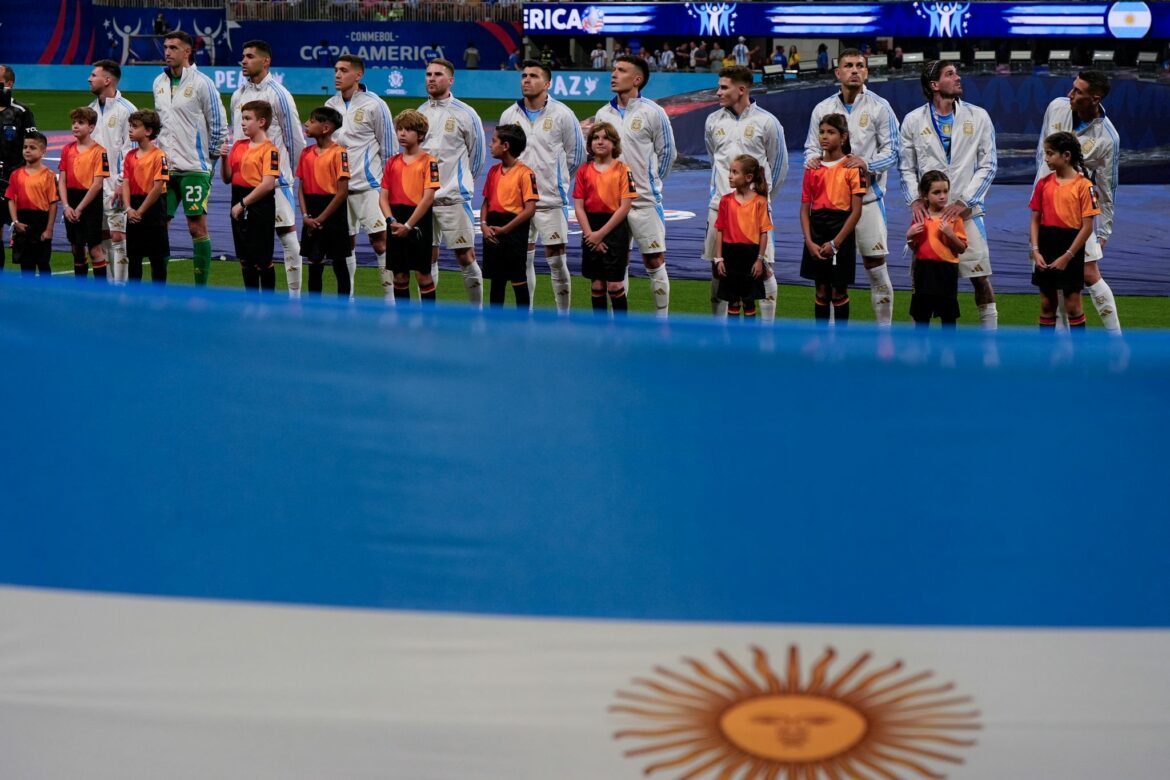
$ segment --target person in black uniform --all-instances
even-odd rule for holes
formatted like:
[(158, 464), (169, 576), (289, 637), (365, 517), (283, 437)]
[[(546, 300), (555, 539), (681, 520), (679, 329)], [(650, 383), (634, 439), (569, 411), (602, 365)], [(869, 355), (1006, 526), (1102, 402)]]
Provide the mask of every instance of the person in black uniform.
[(11, 222), (7, 202), (2, 193), (7, 186), (10, 176), (24, 165), (23, 152), (23, 142), (28, 135), (37, 131), (33, 114), (28, 107), (12, 98), (12, 92), (15, 80), (15, 71), (9, 66), (0, 64), (0, 270), (4, 267), (6, 259), (5, 254), (4, 227)]

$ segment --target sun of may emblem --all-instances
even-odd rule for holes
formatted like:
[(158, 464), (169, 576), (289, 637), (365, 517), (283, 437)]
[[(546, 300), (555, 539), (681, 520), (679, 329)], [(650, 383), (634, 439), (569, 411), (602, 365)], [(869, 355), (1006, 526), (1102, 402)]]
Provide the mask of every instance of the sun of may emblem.
[(619, 691), (610, 711), (630, 725), (615, 732), (615, 739), (642, 743), (625, 751), (625, 756), (646, 761), (643, 774), (667, 773), (681, 780), (746, 778), (803, 780), (880, 778), (899, 780), (912, 777), (945, 778), (938, 767), (964, 763), (956, 751), (973, 746), (976, 740), (963, 738), (981, 727), (970, 696), (953, 696), (954, 684), (931, 684), (932, 671), (908, 674), (900, 661), (867, 671), (872, 655), (865, 652), (838, 672), (830, 673), (837, 652), (828, 647), (805, 677), (797, 646), (789, 646), (786, 670), (775, 671), (765, 651), (753, 646), (751, 664), (741, 664), (724, 651), (717, 651), (718, 665), (684, 658), (685, 671), (656, 667), (654, 676), (634, 678), (631, 689)]

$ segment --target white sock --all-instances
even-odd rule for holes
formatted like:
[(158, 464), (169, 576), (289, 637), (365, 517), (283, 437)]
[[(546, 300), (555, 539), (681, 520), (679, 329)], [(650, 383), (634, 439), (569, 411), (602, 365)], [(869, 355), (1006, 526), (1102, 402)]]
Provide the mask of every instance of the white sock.
[(387, 269), (386, 260), (386, 253), (376, 255), (384, 298), (387, 304), (392, 306), (396, 303), (394, 297), (393, 272)]
[(111, 240), (109, 252), (108, 256), (110, 265), (113, 270), (113, 281), (117, 284), (125, 284), (128, 280), (128, 260), (126, 256), (126, 241), (124, 239), (117, 241)]
[(568, 315), (571, 304), (571, 281), (566, 254), (555, 255), (548, 259), (550, 274), (551, 284), (558, 313), (562, 315)]
[(979, 316), (981, 324), (984, 330), (995, 331), (998, 327), (998, 315), (996, 303), (991, 303), (978, 306)]
[(711, 294), (710, 298), (712, 313), (716, 318), (726, 319), (728, 315), (728, 302), (720, 300), (718, 296), (719, 279), (712, 276), (711, 283)]
[(765, 298), (761, 300), (759, 306), (761, 321), (763, 323), (773, 323), (775, 319), (778, 297), (778, 284), (774, 275), (763, 281), (765, 294)]
[[(535, 259), (536, 253), (535, 247), (526, 252), (526, 275), (530, 296), (530, 311), (534, 310), (536, 283)], [(559, 300), (558, 303), (558, 310), (559, 308)]]
[(294, 230), (280, 235), (279, 240), (282, 246), (286, 281), (290, 298), (301, 298), (301, 287), (302, 261), (298, 236)]
[(115, 266), (115, 262), (112, 253), (112, 239), (103, 239), (102, 246), (106, 256), (108, 265), (108, 275), (107, 279), (110, 284), (115, 282), (114, 274)]
[(892, 317), (894, 294), (888, 271), (888, 266), (884, 263), (872, 269), (865, 269), (870, 281), (871, 291), (871, 299), (877, 324), (881, 326), (889, 326), (892, 321)]
[(628, 300), (629, 292), (629, 265), (627, 264), (624, 272), (623, 283), (623, 288)]
[(653, 269), (648, 268), (647, 271), (650, 278), (650, 284), (655, 306), (656, 317), (660, 319), (666, 319), (669, 311), (670, 289), (670, 282), (665, 264)]
[(1110, 288), (1103, 278), (1087, 288), (1092, 300), (1106, 330), (1117, 333), (1121, 333), (1121, 328), (1114, 296)]
[(349, 299), (354, 301), (355, 293), (355, 280), (357, 264), (356, 254), (351, 254), (346, 258), (346, 262), (350, 283), (350, 290)]
[(1065, 303), (1065, 296), (1062, 290), (1057, 290), (1056, 315), (1056, 330), (1066, 332), (1070, 329)]
[(473, 260), (470, 264), (461, 268), (461, 272), (465, 288), (468, 293), (470, 303), (477, 308), (482, 308), (483, 296), (483, 279), (481, 269), (477, 262)]
[(437, 260), (434, 260), (431, 265), (431, 273), (434, 284), (437, 290), (439, 279), (439, 264)]

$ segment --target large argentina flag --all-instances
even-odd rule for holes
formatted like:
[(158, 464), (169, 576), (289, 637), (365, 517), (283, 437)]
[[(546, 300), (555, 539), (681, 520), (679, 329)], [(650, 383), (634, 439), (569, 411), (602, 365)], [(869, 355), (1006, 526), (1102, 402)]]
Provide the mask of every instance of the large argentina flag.
[(0, 775), (6, 780), (306, 779), (935, 778), (1166, 778), (1170, 761), (1170, 532), (1165, 507), (1170, 338), (1160, 332), (1067, 341), (1026, 332), (922, 334), (906, 330), (718, 327), (706, 321), (597, 323), (584, 311), (565, 321), (303, 301), (300, 305), (207, 290), (117, 290), (14, 282), (0, 278), (0, 371), (7, 394), (0, 487)]

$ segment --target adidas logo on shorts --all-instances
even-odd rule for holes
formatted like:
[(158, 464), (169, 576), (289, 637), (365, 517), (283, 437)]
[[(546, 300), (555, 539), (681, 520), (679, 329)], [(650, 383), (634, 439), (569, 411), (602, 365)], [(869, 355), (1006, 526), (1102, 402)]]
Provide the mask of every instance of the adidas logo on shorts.
[(558, 232), (554, 232), (549, 238), (550, 241), (554, 241), (562, 239), (561, 238)]
[(652, 241), (649, 247), (651, 249), (658, 249), (662, 248), (658, 241), (654, 240), (656, 241)]
[(880, 242), (872, 247), (871, 251), (876, 252), (885, 251), (884, 245)]
[(466, 243), (466, 239), (462, 236), (458, 236), (455, 240), (456, 243)]

